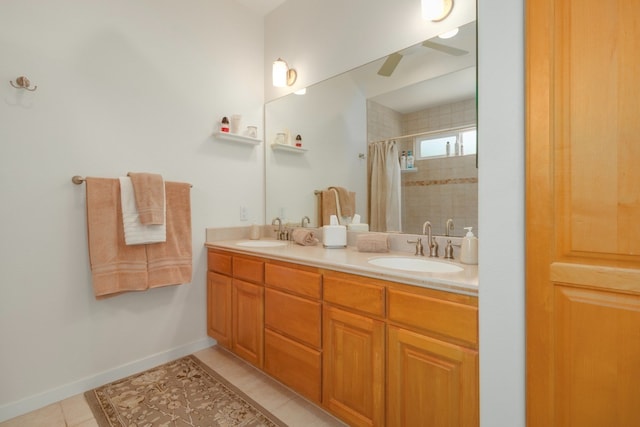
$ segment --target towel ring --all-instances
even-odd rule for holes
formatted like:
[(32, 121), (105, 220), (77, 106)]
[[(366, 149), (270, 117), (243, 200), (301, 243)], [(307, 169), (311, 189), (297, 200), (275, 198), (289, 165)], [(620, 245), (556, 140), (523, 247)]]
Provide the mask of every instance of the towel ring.
[(10, 81), (10, 83), (14, 88), (19, 89), (25, 89), (32, 92), (36, 90), (37, 89), (37, 85), (32, 88), (31, 87), (31, 83), (29, 79), (24, 76), (20, 76), (16, 79), (16, 83), (14, 85), (13, 81)]

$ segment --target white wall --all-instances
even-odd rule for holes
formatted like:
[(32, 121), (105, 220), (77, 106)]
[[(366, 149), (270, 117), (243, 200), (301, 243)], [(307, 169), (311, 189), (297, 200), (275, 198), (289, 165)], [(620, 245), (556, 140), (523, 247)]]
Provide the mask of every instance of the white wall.
[[(304, 96), (291, 95), (265, 105), (265, 118), (267, 134), (266, 167), (268, 174), (266, 182), (266, 217), (268, 222), (275, 217), (300, 223), (302, 216), (310, 216), (312, 226), (318, 225), (316, 197), (314, 191), (333, 186), (340, 186), (356, 193), (356, 212), (366, 220), (367, 186), (366, 178), (367, 166), (366, 160), (358, 158), (358, 152), (366, 153), (366, 99), (352, 79), (345, 75), (310, 87)], [(308, 150), (305, 154), (277, 151), (268, 148), (275, 138), (275, 133), (289, 128), (294, 139), (296, 134), (303, 136), (303, 148)]]
[[(480, 413), (482, 426), (494, 427), (524, 425), (524, 162), (523, 71), (523, 0), (480, 0), (478, 5), (479, 59), (479, 228), (483, 231), (480, 246)], [(425, 23), (420, 19), (418, 0), (352, 0), (348, 2), (337, 0), (296, 0), (287, 2), (268, 16), (265, 22), (265, 66), (280, 56), (299, 71), (299, 81), (293, 89), (314, 83), (439, 33), (444, 25), (453, 26), (468, 22), (475, 16), (476, 0), (456, 0), (452, 15), (440, 24)], [(265, 73), (265, 94), (268, 101), (291, 90), (270, 88), (270, 73)]]
[[(446, 20), (439, 23), (425, 23), (421, 17), (420, 0), (322, 0), (288, 0), (265, 18), (265, 99), (270, 100), (377, 59), (432, 37), (454, 27), (462, 25), (475, 20), (476, 2), (471, 0), (456, 1), (454, 9)], [(271, 83), (271, 63), (280, 56), (299, 73), (297, 81), (292, 88), (274, 88)]]
[[(262, 131), (263, 79), (263, 18), (229, 0), (185, 0), (178, 2), (111, 0), (3, 0), (0, 18), (0, 235), (0, 420), (65, 397), (125, 373), (212, 344), (206, 336), (205, 277), (206, 261), (204, 245), (205, 227), (243, 225), (239, 220), (240, 205), (246, 206), (251, 216), (263, 223), (263, 146), (239, 146), (211, 137), (221, 116), (239, 113)], [(84, 187), (71, 184), (72, 175), (116, 177), (132, 170), (162, 173), (167, 180), (192, 182), (193, 283), (97, 301), (93, 298), (87, 252)], [(39, 87), (35, 92), (18, 91), (8, 84), (24, 73)]]

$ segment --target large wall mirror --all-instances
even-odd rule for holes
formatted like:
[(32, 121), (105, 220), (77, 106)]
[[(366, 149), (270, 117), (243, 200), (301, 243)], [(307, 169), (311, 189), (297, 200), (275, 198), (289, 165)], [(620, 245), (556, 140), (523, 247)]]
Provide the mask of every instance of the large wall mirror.
[[(369, 146), (380, 141), (394, 140), (398, 155), (411, 150), (414, 157), (414, 170), (400, 172), (400, 224), (397, 230), (371, 230), (421, 233), (424, 221), (431, 221), (435, 234), (445, 234), (448, 218), (454, 222), (450, 235), (464, 235), (463, 227), (470, 226), (477, 230), (477, 196), (476, 141), (465, 138), (462, 150), (455, 151), (456, 138), (473, 134), (476, 124), (476, 24), (471, 22), (459, 28), (457, 34), (449, 38), (436, 37), (306, 88), (306, 94), (291, 94), (267, 103), (265, 107), (265, 129), (266, 195), (265, 218), (269, 222), (276, 217), (298, 224), (305, 215), (311, 218), (311, 225), (319, 225), (316, 192), (332, 186), (343, 187), (356, 194), (356, 210), (365, 223), (369, 221), (368, 205), (370, 196), (368, 178)], [(285, 141), (294, 145), (296, 134), (302, 137), (302, 146), (291, 150), (271, 145), (277, 141), (282, 142), (282, 137), (284, 133)], [(452, 138), (448, 156), (442, 138)]]

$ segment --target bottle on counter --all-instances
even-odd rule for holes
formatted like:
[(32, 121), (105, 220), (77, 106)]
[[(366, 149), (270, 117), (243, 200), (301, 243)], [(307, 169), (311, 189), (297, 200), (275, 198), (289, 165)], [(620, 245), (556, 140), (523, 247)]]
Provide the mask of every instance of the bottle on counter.
[(467, 232), (465, 236), (462, 241), (460, 259), (462, 263), (469, 264), (478, 264), (478, 240), (472, 232), (472, 227), (464, 227)]

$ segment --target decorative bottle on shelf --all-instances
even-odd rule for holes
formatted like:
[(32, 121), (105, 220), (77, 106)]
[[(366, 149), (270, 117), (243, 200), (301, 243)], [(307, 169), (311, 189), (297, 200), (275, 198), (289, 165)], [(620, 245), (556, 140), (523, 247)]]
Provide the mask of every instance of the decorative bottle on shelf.
[(463, 141), (460, 141), (460, 155), (463, 156), (464, 154), (464, 152)]
[(451, 150), (450, 146), (450, 142), (448, 140), (446, 143), (446, 156), (450, 156)]
[(406, 152), (402, 150), (402, 154), (400, 158), (400, 165), (402, 170), (408, 169), (407, 168), (407, 159)]
[(220, 126), (220, 132), (227, 133), (229, 133), (229, 121), (227, 117), (226, 116), (222, 118)]
[(413, 169), (414, 167), (414, 157), (412, 153), (412, 151), (408, 151), (407, 160), (407, 169)]
[(299, 148), (302, 147), (302, 138), (300, 134), (299, 133), (296, 137), (295, 142), (295, 146)]
[(454, 145), (454, 152), (455, 156), (461, 155), (460, 154), (460, 145), (457, 139)]

